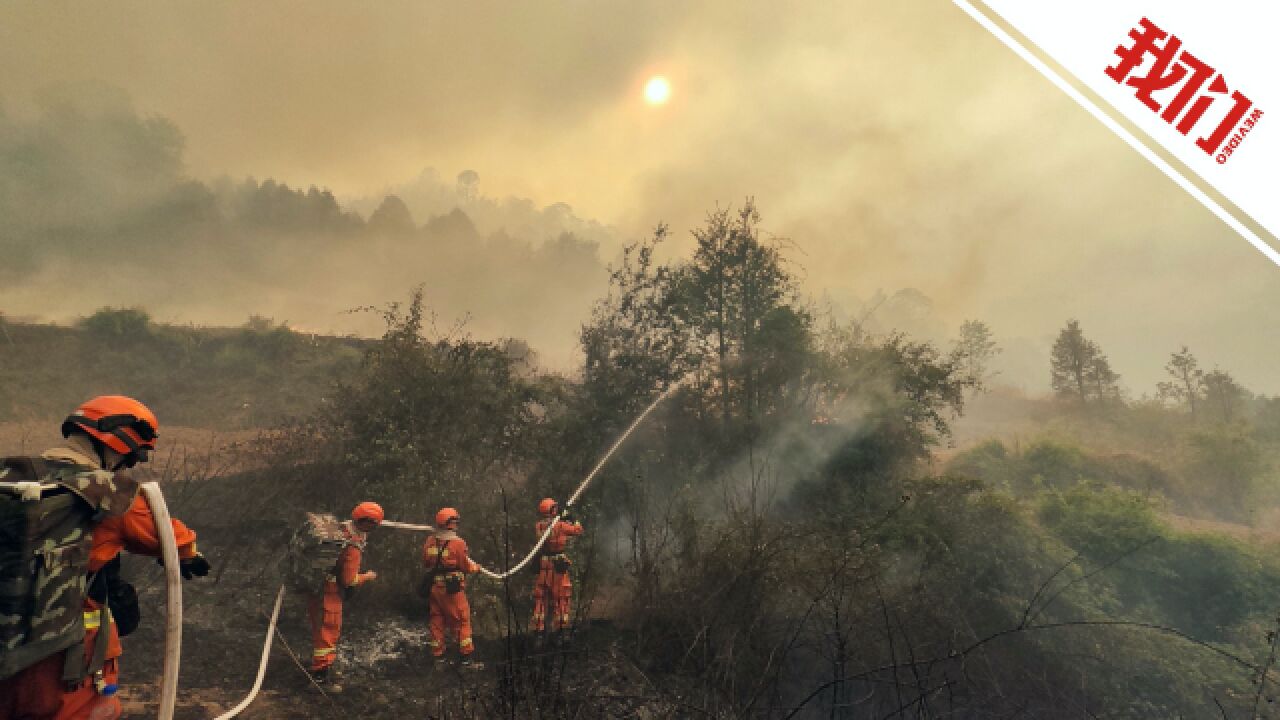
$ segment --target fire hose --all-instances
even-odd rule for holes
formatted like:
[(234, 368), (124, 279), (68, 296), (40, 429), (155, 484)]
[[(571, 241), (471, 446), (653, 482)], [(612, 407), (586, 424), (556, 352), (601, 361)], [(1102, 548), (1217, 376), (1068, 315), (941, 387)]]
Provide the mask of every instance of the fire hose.
[[(639, 415), (601, 458), (577, 488), (565, 505), (543, 533), (534, 547), (518, 564), (499, 574), (481, 566), (480, 572), (490, 578), (501, 580), (516, 574), (537, 556), (557, 523), (586, 490), (607, 462), (649, 414), (682, 384), (683, 380), (672, 384)], [(285, 589), (282, 584), (278, 593), (264, 643), (257, 676), (249, 694), (241, 703), (219, 716), (214, 720), (230, 720), (250, 705), (257, 695), (263, 683)], [(384, 520), (380, 526), (405, 530), (434, 532), (435, 528), (429, 525)], [(177, 664), (175, 656), (172, 692), (176, 693), (176, 676)], [(161, 714), (161, 720), (172, 720), (172, 703), (168, 715)], [(175, 548), (172, 574), (176, 576), (177, 561)], [(168, 679), (169, 656), (166, 651), (166, 683)], [(180, 618), (181, 600), (179, 592), (178, 599), (178, 612)], [(172, 533), (169, 527), (170, 539), (172, 544)], [(166, 558), (166, 569), (170, 565)]]
[(237, 706), (218, 716), (214, 720), (228, 720), (235, 717), (252, 703), (256, 697), (263, 683), (278, 619), (285, 593), (285, 586), (282, 584), (278, 592), (266, 635), (256, 678), (248, 695)]
[[(165, 649), (158, 716), (159, 720), (172, 720), (176, 702), (181, 652), (182, 612), (182, 592), (179, 557), (169, 513), (158, 484), (149, 481), (139, 487), (151, 510), (159, 536), (166, 579)], [(263, 682), (271, 645), (285, 591), (283, 585), (278, 592), (261, 657), (258, 674), (249, 695), (239, 704), (215, 720), (229, 720), (247, 707), (256, 697)]]
[[(517, 564), (500, 573), (481, 566), (478, 572), (492, 579), (501, 580), (514, 575), (519, 572), (538, 555), (558, 523), (587, 489), (600, 471), (633, 432), (655, 408), (680, 387), (683, 381), (674, 383), (660, 395), (638, 416), (600, 459), (571, 496), (562, 509), (548, 525), (530, 552)], [(407, 523), (392, 521), (385, 521), (380, 525), (397, 529), (434, 532), (435, 528), (429, 525)]]
[(182, 621), (182, 591), (178, 552), (168, 509), (158, 484), (154, 482), (147, 482), (140, 485), (140, 490), (151, 510), (161, 547), (166, 579), (165, 646), (161, 687), (158, 712), (158, 720), (172, 720), (176, 701), (181, 649)]

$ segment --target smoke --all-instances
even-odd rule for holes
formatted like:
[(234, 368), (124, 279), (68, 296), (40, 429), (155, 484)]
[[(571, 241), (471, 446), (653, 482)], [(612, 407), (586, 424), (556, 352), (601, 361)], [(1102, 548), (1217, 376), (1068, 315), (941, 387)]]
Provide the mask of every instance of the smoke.
[(381, 305), (422, 284), (440, 325), (487, 337), (518, 337), (531, 343), (551, 367), (567, 367), (574, 358), (576, 329), (608, 280), (598, 249), (609, 230), (578, 218), (562, 204), (542, 209), (514, 199), (499, 202), (473, 192), (449, 195), (436, 187), (437, 205), (428, 205), (425, 174), (410, 199), (424, 211), (450, 209), (419, 223), (406, 203), (394, 196), (385, 197), (366, 220), (318, 188), (296, 189), (272, 180), (202, 183), (182, 175), (182, 137), (167, 120), (141, 117), (118, 95), (109, 102), (52, 103), (29, 120), (0, 118), (0, 204), (7, 221), (0, 243), (9, 273), (0, 295), (5, 313), (62, 321), (106, 305), (147, 307), (160, 320), (237, 325), (252, 314), (269, 316), (303, 330), (371, 335), (382, 330), (377, 314), (349, 312), (354, 308)]
[[(898, 3), (809, 3), (794, 11), (754, 0), (693, 4), (437, 5), (391, 1), (371, 10), (333, 1), (280, 6), (228, 3), (129, 12), (116, 7), (7, 6), (0, 11), (0, 72), (10, 105), (6, 133), (52, 81), (77, 100), (94, 95), (93, 82), (118, 83), (146, 117), (160, 112), (190, 138), (184, 157), (175, 155), (161, 128), (124, 123), (133, 138), (171, 151), (129, 154), (150, 177), (274, 177), (294, 188), (333, 187), (343, 209), (369, 217), (389, 192), (399, 195), (419, 226), (460, 207), (485, 243), (500, 233), (536, 249), (565, 230), (611, 259), (618, 243), (670, 222), (677, 254), (708, 210), (754, 195), (769, 231), (792, 241), (810, 293), (870, 301), (878, 289), (914, 288), (930, 299), (937, 325), (953, 329), (966, 317), (985, 320), (1005, 346), (1031, 346), (1044, 355), (1064, 320), (1078, 317), (1137, 395), (1155, 384), (1166, 354), (1185, 344), (1259, 392), (1280, 392), (1268, 359), (1280, 351), (1280, 335), (1260, 330), (1260, 319), (1280, 298), (1274, 267), (950, 4), (914, 0)], [(186, 301), (186, 281), (150, 292), (157, 316), (203, 321), (262, 312), (325, 329), (356, 330), (335, 306), (376, 303), (405, 292), (400, 280), (348, 288), (351, 266), (319, 265), (331, 282), (303, 282), (271, 265), (273, 290), (203, 304)], [(52, 173), (45, 183), (99, 179), (113, 187), (77, 196), (82, 204), (37, 197), (33, 206), (74, 221), (146, 203), (159, 190), (135, 173)], [(21, 230), (8, 212), (0, 234), (6, 265), (25, 267), (50, 251), (78, 257), (101, 238), (78, 227), (41, 230), (38, 246), (11, 240)], [(508, 301), (454, 300), (454, 289), (432, 298), (451, 322), (460, 312), (500, 333), (517, 324), (499, 319)], [(639, 88), (655, 72), (672, 80), (673, 100), (661, 109), (643, 106)], [(493, 254), (488, 277), (458, 279), (474, 295), (501, 287), (512, 262)], [(1035, 391), (1045, 387), (1044, 361), (1024, 375), (1015, 362), (1005, 379)], [(213, 233), (208, 247), (182, 242), (178, 262), (216, 255), (224, 236)], [(578, 308), (537, 346), (552, 354), (551, 341), (571, 343)], [(22, 169), (0, 179), (12, 201), (27, 203), (11, 186), (38, 187)], [(479, 177), (469, 196), (457, 179), (469, 169)], [(523, 321), (570, 306), (568, 296)], [(148, 257), (172, 257), (152, 243)], [(95, 131), (78, 133), (87, 142), (104, 139)], [(220, 280), (243, 290), (237, 274)], [(423, 278), (444, 287), (453, 277)], [(110, 146), (132, 148), (124, 136)]]

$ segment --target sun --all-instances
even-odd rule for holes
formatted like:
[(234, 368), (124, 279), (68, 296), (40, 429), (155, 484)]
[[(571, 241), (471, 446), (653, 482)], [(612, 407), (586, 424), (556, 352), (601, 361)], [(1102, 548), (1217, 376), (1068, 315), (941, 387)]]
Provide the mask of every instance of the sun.
[(671, 87), (669, 82), (664, 76), (653, 76), (646, 84), (644, 90), (645, 101), (651, 105), (663, 105), (669, 100), (671, 92)]

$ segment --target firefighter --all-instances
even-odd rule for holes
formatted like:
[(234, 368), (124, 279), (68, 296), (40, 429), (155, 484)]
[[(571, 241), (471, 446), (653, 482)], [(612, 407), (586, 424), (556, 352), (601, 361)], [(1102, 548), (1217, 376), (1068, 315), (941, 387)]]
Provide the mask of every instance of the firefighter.
[(552, 617), (552, 626), (557, 634), (557, 640), (563, 640), (563, 633), (570, 621), (572, 585), (569, 570), (571, 563), (565, 551), (570, 538), (582, 535), (584, 530), (567, 509), (558, 521), (554, 521), (559, 507), (553, 498), (545, 498), (539, 503), (538, 510), (542, 517), (536, 524), (536, 537), (540, 538), (551, 523), (555, 524), (542, 548), (537, 577), (533, 588), (534, 608), (531, 629), (540, 637), (546, 628), (546, 616), (549, 610)]
[(461, 664), (465, 667), (478, 667), (470, 658), (474, 651), (469, 604), (465, 595), (466, 581), (464, 575), (479, 572), (479, 566), (469, 558), (466, 541), (457, 535), (460, 518), (457, 510), (445, 507), (437, 513), (434, 533), (423, 544), (423, 563), (428, 572), (430, 625), (431, 638), (428, 643), (434, 660), (444, 657), (446, 626), (451, 632), (456, 631)]
[(313, 648), (311, 671), (313, 679), (319, 684), (329, 683), (333, 691), (342, 689), (330, 681), (329, 670), (336, 659), (337, 645), (341, 631), (344, 596), (364, 583), (377, 579), (376, 571), (360, 571), (363, 549), (367, 541), (367, 535), (379, 526), (384, 518), (383, 509), (377, 503), (365, 501), (355, 506), (351, 513), (351, 520), (342, 523), (343, 533), (348, 542), (339, 555), (334, 572), (325, 579), (322, 591), (311, 595), (308, 602), (308, 614), (312, 630)]
[[(48, 656), (0, 682), (0, 720), (115, 720), (123, 711), (115, 693), (119, 679), (120, 637), (132, 631), (139, 619), (134, 589), (118, 577), (120, 550), (160, 558), (161, 550), (154, 517), (126, 471), (141, 462), (147, 462), (156, 445), (159, 426), (154, 414), (143, 403), (125, 396), (100, 396), (83, 403), (61, 426), (66, 442), (41, 454), (40, 462), (73, 474), (78, 482), (62, 486), (93, 505), (100, 519), (93, 525), (87, 567), (89, 580), (82, 609), (84, 642)], [(196, 534), (175, 518), (172, 523), (183, 579), (207, 576), (211, 565), (196, 548)]]

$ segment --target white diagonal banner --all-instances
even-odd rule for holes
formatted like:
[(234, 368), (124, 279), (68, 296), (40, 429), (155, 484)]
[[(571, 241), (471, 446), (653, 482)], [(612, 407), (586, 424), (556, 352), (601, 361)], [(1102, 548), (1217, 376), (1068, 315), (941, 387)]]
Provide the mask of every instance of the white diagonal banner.
[[(1214, 3), (1180, 1), (1094, 0), (1079, 3), (1060, 0), (954, 0), (957, 4), (1278, 265), (1280, 258), (1275, 238), (1280, 235), (1280, 104), (1280, 46), (1271, 39), (1280, 27), (1280, 2), (1272, 0)], [(1136, 131), (1131, 133), (1118, 119), (1127, 120)], [(1228, 202), (1218, 202), (1210, 188)]]

